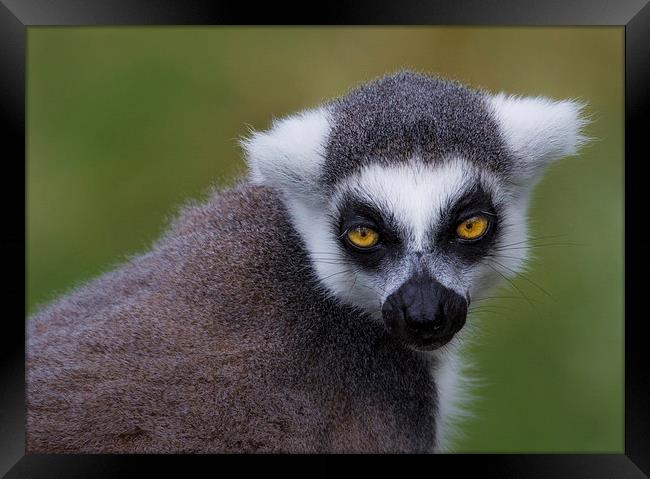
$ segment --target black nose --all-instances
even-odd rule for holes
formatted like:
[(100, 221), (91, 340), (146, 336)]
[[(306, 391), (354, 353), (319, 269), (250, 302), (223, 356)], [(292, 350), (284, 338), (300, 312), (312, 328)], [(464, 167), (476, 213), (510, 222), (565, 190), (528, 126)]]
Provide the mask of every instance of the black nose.
[(467, 302), (462, 296), (444, 286), (434, 279), (426, 276), (415, 276), (410, 279), (388, 297), (382, 308), (383, 317), (389, 329), (406, 341), (413, 344), (422, 346), (434, 344), (441, 345), (449, 341), (464, 325), (467, 312)]

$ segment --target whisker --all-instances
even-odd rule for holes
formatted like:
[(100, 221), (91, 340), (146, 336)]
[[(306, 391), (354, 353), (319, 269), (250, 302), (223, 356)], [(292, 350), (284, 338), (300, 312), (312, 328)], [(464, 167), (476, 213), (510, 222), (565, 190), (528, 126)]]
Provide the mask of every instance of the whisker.
[(370, 290), (379, 295), (381, 295), (381, 292), (376, 289), (372, 286), (367, 285), (361, 282), (359, 282), (358, 285), (366, 288)]
[(349, 265), (349, 263), (341, 261), (341, 262), (326, 260), (312, 260), (312, 263), (319, 264), (339, 265)]
[[(552, 295), (542, 287), (524, 275), (519, 274), (518, 276), (530, 283), (532, 285), (536, 287), (545, 294), (552, 299)], [(492, 260), (496, 263), (505, 269), (511, 272), (511, 273), (518, 274), (513, 270), (495, 260)]]
[(495, 296), (493, 297), (485, 297), (474, 299), (470, 302), (474, 303), (487, 300), (492, 300), (509, 299), (518, 300), (522, 300), (524, 299), (518, 296)]
[[(362, 285), (372, 290), (376, 293), (382, 293), (379, 295), (384, 295), (388, 292), (385, 289), (380, 286), (372, 286), (372, 287), (365, 284)], [(352, 267), (355, 269), (355, 273), (359, 274), (361, 271), (358, 267), (354, 266)]]
[(337, 275), (351, 272), (354, 270), (352, 269), (348, 269), (346, 270), (340, 271), (329, 275), (323, 278), (321, 278), (321, 280), (325, 280)]
[(546, 244), (530, 244), (526, 246), (498, 246), (492, 249), (498, 251), (503, 251), (525, 249), (533, 249), (542, 247), (555, 246), (584, 246), (584, 244), (576, 243), (550, 243)]
[(485, 256), (492, 257), (504, 258), (508, 259), (521, 260), (525, 259), (524, 257), (520, 256), (507, 255), (499, 254), (498, 255), (494, 254), (488, 254)]
[[(536, 242), (549, 239), (556, 237), (567, 236), (565, 235), (552, 235), (554, 236), (537, 237), (533, 237), (523, 240), (507, 244), (497, 244), (497, 247), (503, 247), (514, 246), (524, 244), (526, 243), (533, 244)], [(571, 244), (568, 241), (567, 244)], [(557, 243), (560, 244), (564, 244), (562, 243)]]
[(534, 306), (531, 300), (522, 292), (520, 288), (518, 288), (514, 282), (513, 282), (502, 273), (495, 268), (494, 266), (489, 263), (486, 262), (482, 264), (485, 264), (498, 274), (512, 286), (522, 297), (526, 299), (526, 300), (530, 305), (531, 307), (535, 307)]
[(469, 309), (468, 314), (475, 315), (480, 315), (486, 313), (493, 314), (502, 317), (504, 316), (504, 311), (500, 310), (484, 309), (480, 309), (482, 310), (470, 310)]

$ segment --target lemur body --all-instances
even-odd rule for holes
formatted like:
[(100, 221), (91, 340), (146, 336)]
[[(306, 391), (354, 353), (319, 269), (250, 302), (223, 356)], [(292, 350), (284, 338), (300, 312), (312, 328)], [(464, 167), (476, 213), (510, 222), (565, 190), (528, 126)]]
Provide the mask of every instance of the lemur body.
[[(187, 208), (151, 251), (69, 294), (27, 320), (27, 449), (33, 452), (431, 452), (442, 449), (459, 381), (459, 348), (470, 300), (520, 268), (526, 258), (524, 247), (504, 253), (509, 244), (526, 240), (525, 212), (531, 188), (549, 161), (573, 153), (582, 140), (581, 104), (497, 96), (415, 73), (402, 72), (360, 87), (342, 99), (275, 123), (268, 132), (255, 134), (244, 142), (252, 175), (232, 189), (215, 193), (208, 202)], [(478, 227), (484, 228), (479, 237), (466, 239)]]

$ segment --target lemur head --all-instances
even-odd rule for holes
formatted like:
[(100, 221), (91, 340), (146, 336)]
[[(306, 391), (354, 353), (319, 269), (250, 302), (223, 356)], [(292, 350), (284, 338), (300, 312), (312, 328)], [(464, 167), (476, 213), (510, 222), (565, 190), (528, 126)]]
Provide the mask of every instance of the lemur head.
[(551, 161), (574, 153), (585, 139), (580, 132), (587, 120), (581, 115), (583, 105), (578, 102), (508, 96), (473, 90), (459, 84), (410, 72), (401, 72), (361, 86), (340, 99), (273, 123), (269, 131), (256, 133), (243, 142), (254, 182), (277, 189), (288, 209), (294, 226), (303, 242), (324, 292), (385, 322), (387, 328), (402, 341), (417, 349), (433, 350), (447, 343), (464, 326), (470, 300), (478, 293), (520, 270), (527, 256), (525, 214), (532, 187)]

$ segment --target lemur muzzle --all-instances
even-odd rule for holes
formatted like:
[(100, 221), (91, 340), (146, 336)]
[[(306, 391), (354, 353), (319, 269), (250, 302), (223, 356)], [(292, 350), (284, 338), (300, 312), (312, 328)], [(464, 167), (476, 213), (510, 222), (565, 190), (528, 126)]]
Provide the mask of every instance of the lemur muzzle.
[(464, 325), (467, 313), (467, 301), (460, 295), (444, 286), (432, 277), (422, 276), (414, 276), (406, 282), (387, 298), (382, 308), (383, 317), (389, 330), (411, 345), (428, 349), (434, 349), (447, 343)]

